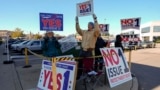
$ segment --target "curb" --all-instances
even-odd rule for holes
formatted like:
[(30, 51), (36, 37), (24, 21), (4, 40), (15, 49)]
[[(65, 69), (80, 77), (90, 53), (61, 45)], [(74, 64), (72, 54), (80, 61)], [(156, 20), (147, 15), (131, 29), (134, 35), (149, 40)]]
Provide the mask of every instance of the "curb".
[(15, 86), (15, 90), (23, 90), (23, 87), (22, 87), (20, 79), (18, 73), (16, 69), (15, 64), (11, 64), (12, 71), (14, 84)]

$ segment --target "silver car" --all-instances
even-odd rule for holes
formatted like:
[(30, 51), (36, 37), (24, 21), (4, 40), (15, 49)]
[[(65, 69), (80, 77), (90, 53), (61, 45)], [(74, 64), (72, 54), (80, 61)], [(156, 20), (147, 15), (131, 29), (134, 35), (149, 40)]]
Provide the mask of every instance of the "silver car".
[(22, 45), (17, 47), (17, 51), (21, 52), (21, 54), (25, 54), (25, 48), (26, 48), (32, 51), (41, 51), (42, 41), (43, 40), (30, 40), (26, 45)]
[(13, 51), (17, 51), (17, 47), (27, 44), (29, 41), (30, 40), (27, 40), (16, 44), (12, 44), (11, 47)]

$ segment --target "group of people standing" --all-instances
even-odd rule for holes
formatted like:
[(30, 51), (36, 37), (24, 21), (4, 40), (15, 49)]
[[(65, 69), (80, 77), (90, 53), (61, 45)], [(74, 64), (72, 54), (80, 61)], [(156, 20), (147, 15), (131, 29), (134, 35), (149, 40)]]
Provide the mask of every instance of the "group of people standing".
[[(101, 55), (100, 48), (106, 47), (107, 44), (101, 37), (99, 26), (97, 19), (97, 16), (94, 14), (92, 14), (94, 22), (89, 22), (88, 24), (88, 28), (87, 30), (83, 30), (80, 28), (79, 21), (78, 17), (76, 15), (76, 30), (78, 33), (78, 34), (82, 36), (81, 46), (82, 48), (80, 52), (79, 57), (92, 57), (93, 55), (93, 51), (95, 52), (95, 56)], [(55, 57), (60, 55), (60, 51), (59, 51), (61, 46), (57, 40), (54, 36), (54, 33), (52, 32), (47, 32), (42, 45), (43, 55), (47, 57)], [(102, 57), (100, 58), (94, 58), (96, 59), (95, 62), (95, 68), (93, 69), (97, 70), (97, 68), (102, 69), (103, 67), (103, 61)], [(123, 51), (123, 47), (121, 43), (121, 37), (122, 36), (118, 35), (116, 37), (115, 47), (121, 47)], [(78, 68), (83, 68), (83, 59), (79, 59), (81, 60), (78, 60)], [(77, 79), (78, 77), (79, 79), (83, 71), (80, 69), (78, 69)], [(98, 64), (99, 62), (99, 66), (98, 68)]]

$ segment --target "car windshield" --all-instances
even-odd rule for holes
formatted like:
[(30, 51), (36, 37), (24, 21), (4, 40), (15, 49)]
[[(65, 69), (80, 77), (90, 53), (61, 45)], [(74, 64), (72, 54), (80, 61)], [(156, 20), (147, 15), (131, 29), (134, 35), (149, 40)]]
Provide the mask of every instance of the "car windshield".
[(147, 42), (142, 42), (140, 43), (145, 44)]
[(23, 42), (19, 40), (17, 41), (16, 41), (12, 44), (17, 44)]
[(24, 41), (18, 44), (22, 44), (23, 45), (28, 43), (30, 41), (26, 40), (28, 41)]
[(27, 44), (29, 41), (29, 40), (25, 42), (24, 41), (23, 45)]

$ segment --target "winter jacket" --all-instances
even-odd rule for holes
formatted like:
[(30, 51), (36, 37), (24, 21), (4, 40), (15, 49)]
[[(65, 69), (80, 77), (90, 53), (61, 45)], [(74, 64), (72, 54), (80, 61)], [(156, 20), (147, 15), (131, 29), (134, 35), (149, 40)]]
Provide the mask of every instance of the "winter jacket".
[(94, 49), (95, 47), (95, 45), (97, 38), (98, 37), (100, 32), (98, 22), (96, 21), (94, 25), (94, 29), (90, 31), (86, 30), (82, 30), (79, 25), (79, 23), (76, 23), (76, 30), (78, 33), (79, 34), (82, 36), (82, 47), (84, 51), (85, 51), (90, 48)]
[(61, 55), (60, 54), (60, 45), (58, 41), (57, 41), (55, 37), (51, 37), (53, 38), (44, 38), (44, 42), (43, 40), (42, 45), (43, 55), (47, 57), (53, 57)]
[(115, 47), (120, 47), (124, 53), (124, 48), (121, 42), (122, 40), (121, 36), (119, 35), (116, 36)]
[(100, 37), (98, 37), (95, 45), (95, 55), (98, 56), (96, 55), (101, 55), (100, 48), (102, 48), (106, 46), (106, 44), (104, 40)]

